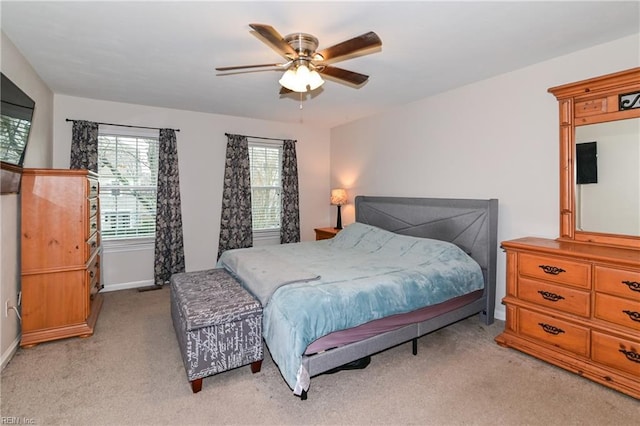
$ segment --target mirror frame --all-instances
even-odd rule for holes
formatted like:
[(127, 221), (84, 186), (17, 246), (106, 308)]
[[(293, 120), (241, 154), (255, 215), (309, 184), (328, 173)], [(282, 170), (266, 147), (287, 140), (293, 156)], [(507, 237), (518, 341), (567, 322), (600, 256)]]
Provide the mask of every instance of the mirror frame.
[(560, 134), (560, 235), (557, 239), (588, 243), (619, 246), (640, 249), (640, 236), (592, 232), (576, 230), (575, 225), (575, 130), (577, 126), (635, 118), (640, 118), (640, 100), (637, 108), (634, 103), (631, 109), (620, 109), (620, 96), (638, 92), (640, 96), (640, 67), (619, 72), (550, 88), (548, 92), (553, 94), (559, 102)]

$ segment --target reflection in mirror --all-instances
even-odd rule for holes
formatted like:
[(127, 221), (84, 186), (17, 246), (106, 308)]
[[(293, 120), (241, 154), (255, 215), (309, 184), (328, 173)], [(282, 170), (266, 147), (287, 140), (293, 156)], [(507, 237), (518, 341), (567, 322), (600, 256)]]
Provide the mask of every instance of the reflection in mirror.
[[(597, 147), (597, 156), (591, 166), (597, 167), (597, 181), (591, 173), (588, 180), (578, 180), (576, 175), (576, 182), (598, 182), (596, 183), (577, 183), (575, 190), (576, 229), (582, 231), (640, 236), (640, 118), (623, 120), (579, 126), (575, 128), (576, 151), (588, 150), (594, 146), (578, 145), (594, 142)], [(576, 165), (576, 170), (580, 167), (589, 173), (582, 156), (583, 165)]]
[(0, 160), (8, 164), (21, 167), (23, 164), (24, 156), (31, 126), (35, 103), (20, 89), (3, 74), (1, 74), (1, 80), (0, 95), (1, 99), (0, 112), (1, 125), (0, 128)]

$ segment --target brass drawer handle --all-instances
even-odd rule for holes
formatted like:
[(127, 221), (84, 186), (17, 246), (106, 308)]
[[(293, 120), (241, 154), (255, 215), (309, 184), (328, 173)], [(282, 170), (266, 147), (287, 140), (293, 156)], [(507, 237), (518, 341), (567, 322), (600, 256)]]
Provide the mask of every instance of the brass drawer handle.
[(628, 351), (624, 349), (619, 349), (619, 352), (623, 353), (627, 359), (633, 362), (640, 363), (640, 354), (634, 351)]
[(636, 322), (640, 322), (640, 312), (625, 310), (622, 311), (622, 312), (628, 315), (631, 320)]
[(633, 291), (640, 292), (640, 282), (632, 281), (624, 280), (626, 281), (622, 281), (622, 283), (628, 286), (631, 291)]
[(546, 300), (553, 301), (551, 302), (556, 302), (560, 300), (564, 300), (565, 299), (563, 296), (553, 293), (541, 290), (537, 292)]
[(563, 272), (567, 272), (563, 269), (558, 267), (546, 265), (539, 265), (539, 269), (540, 267), (545, 273), (553, 275), (558, 275)]
[(538, 323), (542, 328), (545, 332), (553, 335), (557, 335), (561, 333), (565, 333), (565, 331), (561, 329), (551, 325), (544, 323)]

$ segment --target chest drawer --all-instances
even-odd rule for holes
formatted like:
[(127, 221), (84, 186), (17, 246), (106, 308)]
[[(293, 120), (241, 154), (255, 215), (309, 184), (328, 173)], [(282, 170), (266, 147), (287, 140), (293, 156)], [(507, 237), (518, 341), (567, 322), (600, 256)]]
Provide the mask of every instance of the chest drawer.
[(92, 295), (96, 293), (100, 290), (100, 256), (96, 255), (92, 260), (87, 270), (87, 281), (89, 284), (89, 293)]
[(94, 233), (92, 237), (88, 240), (86, 242), (86, 247), (87, 259), (91, 257), (95, 252), (98, 248), (100, 243), (99, 238), (100, 234), (98, 233)]
[(99, 190), (99, 184), (98, 179), (92, 178), (87, 178), (87, 191), (88, 197), (93, 198), (98, 196)]
[(627, 327), (640, 330), (640, 302), (637, 302), (600, 293), (596, 293), (595, 300), (595, 317), (604, 320)]
[(86, 223), (85, 235), (85, 239), (89, 239), (91, 236), (95, 234), (98, 229), (98, 223), (99, 217), (98, 215), (94, 215), (88, 219)]
[(520, 277), (518, 281), (518, 296), (520, 299), (535, 303), (543, 306), (586, 317), (590, 316), (590, 293), (583, 291), (571, 288)]
[(523, 275), (587, 289), (591, 288), (591, 268), (590, 264), (561, 258), (550, 257), (527, 254), (520, 254), (519, 259), (518, 270), (520, 275)]
[(634, 375), (640, 377), (640, 343), (604, 334), (594, 331), (592, 334), (592, 359), (602, 364), (607, 365)]
[(638, 301), (640, 301), (640, 271), (631, 271), (605, 267), (603, 266), (595, 266), (595, 289), (598, 291), (620, 296)]
[(589, 357), (589, 329), (550, 316), (519, 308), (518, 311), (518, 325), (520, 333), (550, 345), (555, 346), (585, 357)]

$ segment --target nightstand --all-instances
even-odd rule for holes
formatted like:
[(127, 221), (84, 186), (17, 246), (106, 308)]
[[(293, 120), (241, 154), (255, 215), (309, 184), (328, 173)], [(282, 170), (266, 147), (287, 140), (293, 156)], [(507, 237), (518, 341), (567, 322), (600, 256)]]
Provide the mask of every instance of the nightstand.
[(316, 234), (316, 240), (321, 240), (334, 238), (333, 237), (341, 230), (333, 227), (328, 227), (326, 228), (315, 228), (314, 230)]

